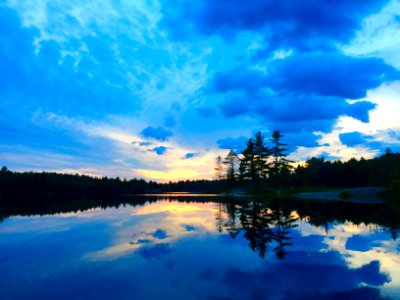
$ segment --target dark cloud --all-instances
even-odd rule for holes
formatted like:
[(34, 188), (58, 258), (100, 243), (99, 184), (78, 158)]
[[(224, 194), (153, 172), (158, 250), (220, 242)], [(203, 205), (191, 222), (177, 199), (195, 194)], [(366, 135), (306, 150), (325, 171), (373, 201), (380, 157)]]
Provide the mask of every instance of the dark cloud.
[(193, 158), (198, 157), (198, 154), (196, 153), (192, 153), (188, 152), (190, 153), (186, 153), (184, 157), (184, 159), (189, 159)]
[(350, 133), (345, 133), (339, 134), (339, 138), (341, 142), (345, 145), (350, 147), (365, 143), (365, 136), (359, 132), (348, 132)]
[(325, 96), (334, 96), (349, 99), (359, 99), (365, 97), (368, 89), (376, 88), (384, 82), (399, 79), (400, 77), (400, 72), (394, 68), (384, 63), (383, 60), (376, 58), (358, 58), (347, 56), (339, 52), (331, 52), (325, 53), (319, 52), (309, 53), (310, 54), (293, 55), (281, 60), (275, 60), (271, 65), (268, 74), (268, 86), (273, 87), (277, 91), (286, 91), (308, 95), (309, 94), (315, 94)]
[(151, 234), (154, 238), (160, 239), (164, 239), (168, 237), (168, 236), (165, 230), (161, 229), (158, 229)]
[[(359, 28), (364, 17), (379, 10), (388, 1), (377, 1), (347, 0), (334, 2), (327, 0), (294, 1), (284, 0), (278, 2), (271, 0), (250, 0), (245, 2), (238, 0), (206, 0), (199, 3), (176, 1), (163, 7), (164, 25), (168, 27), (172, 36), (176, 38), (183, 38), (190, 39), (192, 34), (200, 33), (206, 35), (219, 35), (231, 40), (239, 31), (254, 31), (263, 33), (265, 37), (265, 44), (269, 50), (288, 47), (304, 50), (319, 48), (326, 49), (333, 48), (335, 44), (348, 42)], [(187, 16), (182, 23), (182, 15)]]
[(270, 93), (265, 93), (252, 97), (244, 94), (240, 95), (237, 94), (231, 97), (228, 95), (223, 103), (218, 106), (222, 114), (228, 118), (246, 115), (251, 115), (256, 117), (267, 126), (270, 122), (276, 128), (283, 132), (299, 132), (304, 131), (308, 132), (317, 131), (329, 131), (339, 116), (346, 115), (367, 123), (369, 119), (369, 111), (376, 107), (373, 103), (364, 101), (351, 104), (344, 99), (337, 97), (327, 96), (307, 95), (291, 94), (281, 95)]
[(140, 141), (139, 146), (148, 146), (153, 145), (149, 142), (141, 142)]
[(198, 227), (191, 225), (183, 225), (184, 229), (189, 232), (191, 231), (195, 231), (199, 229)]
[(365, 123), (369, 122), (369, 112), (374, 109), (375, 109), (377, 105), (373, 103), (366, 101), (361, 101), (357, 102), (347, 106), (347, 109), (345, 114), (361, 121)]
[(236, 94), (232, 95), (226, 95), (224, 102), (217, 107), (220, 109), (222, 115), (228, 118), (236, 117), (256, 111), (256, 108), (262, 105), (262, 102), (259, 101), (259, 97), (252, 97), (251, 95)]
[(297, 146), (308, 147), (316, 147), (320, 145), (317, 141), (320, 137), (311, 132), (301, 131), (299, 131), (301, 132), (284, 134), (282, 141), (287, 144), (288, 144), (287, 148), (291, 151), (292, 151), (296, 150)]
[(169, 244), (161, 243), (163, 244), (158, 244), (151, 246), (143, 246), (145, 247), (139, 249), (138, 252), (142, 257), (148, 260), (151, 259), (157, 259), (162, 257), (168, 255), (171, 251)]
[(245, 68), (239, 68), (222, 72), (216, 73), (210, 84), (210, 88), (217, 93), (224, 93), (234, 91), (244, 91), (251, 94), (257, 93), (262, 89), (272, 89), (276, 92), (283, 92), (314, 96), (316, 95), (337, 97), (347, 99), (359, 99), (365, 97), (368, 89), (376, 88), (384, 82), (399, 79), (400, 77), (400, 72), (394, 68), (384, 63), (383, 60), (375, 58), (358, 58), (347, 56), (339, 52), (315, 52), (304, 54), (296, 54), (283, 59), (274, 60), (268, 66), (268, 73), (264, 73), (254, 70), (249, 70)]
[(210, 97), (217, 95), (222, 96), (222, 101), (218, 106), (222, 115), (229, 118), (245, 115), (249, 115), (259, 118), (260, 122), (282, 123), (284, 127), (289, 125), (288, 131), (329, 131), (338, 117), (344, 115), (352, 117), (363, 122), (369, 122), (369, 112), (377, 106), (373, 102), (359, 101), (350, 104), (347, 99), (359, 99), (365, 97), (367, 90), (375, 88), (385, 82), (400, 78), (400, 72), (379, 59), (371, 58), (358, 58), (347, 56), (339, 52), (315, 52), (303, 54), (294, 54), (284, 59), (273, 60), (268, 65), (266, 73), (244, 67), (216, 73), (209, 83), (207, 91)]
[(391, 281), (391, 279), (389, 275), (385, 273), (381, 273), (380, 270), (380, 262), (376, 260), (372, 261), (368, 264), (362, 266), (354, 271), (360, 281), (365, 283), (369, 285), (377, 286), (381, 286), (386, 283)]
[(217, 72), (214, 76), (210, 85), (210, 89), (218, 93), (224, 93), (236, 90), (248, 91), (253, 93), (267, 86), (267, 80), (266, 75), (260, 72), (261, 71), (250, 70), (246, 68), (238, 68), (236, 69), (230, 70), (223, 72)]
[(301, 235), (302, 234), (298, 233), (293, 235), (293, 239), (292, 240), (293, 244), (292, 251), (300, 250), (307, 251), (313, 251), (316, 249), (327, 249), (328, 245), (324, 242), (324, 236), (318, 235), (301, 236)]
[(389, 143), (385, 142), (375, 141), (373, 136), (364, 135), (359, 132), (350, 132), (346, 133), (339, 134), (339, 138), (341, 142), (345, 145), (349, 147), (360, 145), (367, 147), (372, 150), (379, 151), (379, 156), (385, 153), (386, 149), (390, 149), (395, 152), (400, 152), (400, 145), (397, 143)]
[(222, 277), (221, 282), (233, 290), (236, 296), (241, 299), (262, 299), (267, 294), (272, 298), (277, 298), (287, 294), (288, 299), (304, 299), (316, 295), (324, 295), (328, 296), (338, 293), (345, 292), (350, 293), (362, 284), (377, 286), (381, 286), (390, 281), (390, 277), (386, 274), (380, 272), (380, 265), (378, 261), (374, 261), (354, 270), (347, 267), (340, 255), (332, 255), (328, 252), (319, 254), (315, 252), (310, 257), (310, 253), (291, 252), (287, 257), (295, 256), (299, 253), (301, 257), (295, 258), (290, 262), (285, 259), (279, 265), (269, 262), (266, 268), (254, 271), (245, 271), (235, 268), (228, 269)]
[(161, 127), (156, 127), (150, 126), (148, 127), (147, 127), (141, 131), (141, 135), (146, 138), (152, 138), (156, 140), (163, 141), (167, 140), (168, 138), (172, 136), (172, 132), (168, 130)]
[(151, 243), (151, 241), (147, 239), (138, 239), (137, 242), (139, 244), (147, 244)]
[(217, 140), (218, 147), (221, 149), (234, 150), (240, 153), (241, 152), (245, 149), (247, 141), (250, 139), (248, 138), (243, 136), (239, 136), (241, 137), (235, 138), (230, 137), (226, 138)]
[(151, 151), (157, 153), (159, 155), (164, 155), (168, 149), (170, 147), (161, 146), (157, 146), (159, 147), (156, 147), (149, 151)]
[(364, 236), (358, 235), (354, 235), (348, 239), (345, 246), (346, 250), (358, 251), (362, 252), (366, 252), (372, 249), (373, 243), (370, 238)]

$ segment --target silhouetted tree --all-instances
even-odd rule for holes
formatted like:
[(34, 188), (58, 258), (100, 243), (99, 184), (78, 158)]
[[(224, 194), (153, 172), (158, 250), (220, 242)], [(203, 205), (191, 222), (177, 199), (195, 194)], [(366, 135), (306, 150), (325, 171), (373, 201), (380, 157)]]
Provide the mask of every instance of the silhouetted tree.
[(262, 180), (266, 178), (268, 169), (268, 163), (267, 163), (270, 152), (268, 148), (265, 145), (264, 138), (261, 132), (259, 132), (255, 135), (255, 139), (251, 138), (247, 143), (245, 150), (242, 152), (242, 156), (240, 164), (240, 168), (242, 176), (245, 180), (247, 179), (251, 180), (254, 189), (259, 189), (261, 184)]
[(229, 186), (233, 186), (235, 183), (237, 175), (237, 167), (239, 159), (237, 155), (234, 150), (230, 150), (227, 156), (224, 158), (223, 163), (226, 167), (226, 178), (228, 181)]
[(270, 180), (275, 188), (279, 188), (282, 183), (283, 176), (289, 177), (289, 171), (294, 168), (289, 164), (294, 162), (286, 158), (287, 156), (286, 151), (288, 151), (287, 144), (281, 142), (281, 138), (284, 136), (278, 131), (274, 131), (270, 140), (274, 146), (269, 150), (273, 158), (269, 164), (269, 168)]
[(259, 201), (259, 199), (254, 199), (253, 201), (245, 203), (241, 206), (240, 211), (241, 215), (240, 218), (241, 222), (244, 232), (244, 236), (249, 242), (249, 246), (252, 250), (257, 252), (261, 258), (265, 258), (267, 252), (268, 246), (272, 240), (272, 231), (270, 227), (270, 216), (264, 202)]
[(276, 243), (274, 250), (278, 258), (283, 259), (286, 254), (287, 254), (286, 247), (294, 245), (290, 242), (291, 238), (291, 229), (298, 226), (294, 223), (298, 220), (289, 213), (284, 213), (280, 205), (280, 201), (277, 199), (271, 204), (271, 221), (274, 226), (273, 233), (273, 239)]
[(214, 168), (217, 180), (222, 180), (223, 178), (223, 173), (224, 169), (223, 166), (222, 157), (220, 156), (219, 155), (216, 159), (215, 164), (215, 168)]

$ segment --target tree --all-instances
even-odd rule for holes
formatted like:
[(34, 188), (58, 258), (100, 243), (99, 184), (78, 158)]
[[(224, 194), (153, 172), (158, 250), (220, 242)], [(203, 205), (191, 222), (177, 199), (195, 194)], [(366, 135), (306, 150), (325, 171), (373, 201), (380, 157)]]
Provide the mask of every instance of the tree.
[(268, 159), (271, 153), (271, 151), (269, 148), (265, 146), (264, 138), (261, 132), (258, 132), (255, 136), (254, 142), (255, 162), (255, 166), (258, 180), (259, 179), (266, 179), (269, 170), (268, 163)]
[(230, 150), (227, 156), (224, 158), (223, 163), (226, 167), (226, 176), (229, 185), (234, 185), (236, 179), (237, 171), (238, 157), (234, 150)]
[(253, 184), (253, 187), (255, 187), (255, 181), (256, 173), (255, 168), (254, 145), (253, 140), (254, 139), (250, 138), (247, 143), (245, 148), (242, 153), (242, 158), (240, 162), (240, 167), (243, 179), (246, 180), (251, 180)]
[(222, 180), (223, 178), (223, 168), (222, 157), (220, 156), (219, 155), (216, 159), (215, 163), (216, 165), (214, 169), (216, 174), (216, 179), (218, 180)]
[(242, 158), (240, 164), (240, 168), (241, 174), (243, 178), (251, 180), (255, 189), (259, 189), (262, 179), (265, 179), (268, 169), (268, 163), (267, 163), (270, 151), (265, 145), (263, 136), (261, 132), (257, 132), (254, 139), (252, 138), (248, 141), (245, 149), (242, 153)]
[(274, 131), (270, 140), (274, 146), (271, 148), (271, 152), (273, 159), (269, 164), (270, 174), (270, 178), (274, 187), (279, 187), (282, 182), (283, 176), (289, 173), (289, 171), (294, 168), (290, 165), (293, 161), (287, 159), (287, 154), (283, 153), (289, 149), (285, 147), (289, 144), (282, 143), (280, 139), (284, 136), (278, 131)]

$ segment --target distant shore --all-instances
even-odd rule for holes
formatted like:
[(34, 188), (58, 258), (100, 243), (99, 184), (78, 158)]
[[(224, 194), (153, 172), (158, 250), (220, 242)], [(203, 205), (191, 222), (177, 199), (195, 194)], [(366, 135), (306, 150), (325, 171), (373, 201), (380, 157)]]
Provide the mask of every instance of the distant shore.
[(356, 203), (381, 203), (386, 201), (378, 196), (385, 190), (380, 187), (359, 187), (357, 188), (352, 188), (342, 189), (331, 191), (314, 192), (298, 193), (293, 194), (292, 197), (303, 199), (309, 199), (325, 201), (340, 201)]

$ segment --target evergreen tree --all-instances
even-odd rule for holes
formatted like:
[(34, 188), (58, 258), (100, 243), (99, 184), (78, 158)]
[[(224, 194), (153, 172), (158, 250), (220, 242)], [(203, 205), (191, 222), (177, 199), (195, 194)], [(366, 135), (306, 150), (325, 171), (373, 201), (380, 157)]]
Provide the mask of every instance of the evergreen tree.
[(254, 139), (249, 139), (246, 149), (242, 152), (242, 158), (240, 164), (240, 168), (243, 179), (250, 179), (255, 189), (259, 189), (262, 180), (266, 178), (266, 176), (268, 169), (268, 165), (267, 163), (270, 152), (270, 150), (265, 146), (264, 139), (261, 132), (257, 132)]
[(284, 136), (278, 131), (274, 131), (270, 140), (274, 146), (271, 148), (271, 152), (273, 159), (269, 164), (270, 173), (270, 178), (273, 186), (278, 187), (281, 185), (282, 181), (284, 175), (288, 175), (290, 170), (294, 167), (290, 165), (293, 161), (287, 159), (287, 154), (284, 153), (289, 149), (285, 147), (289, 144), (282, 143), (280, 139)]
[(240, 162), (240, 167), (243, 179), (246, 180), (250, 180), (255, 188), (255, 178), (256, 174), (255, 169), (254, 146), (253, 140), (254, 139), (250, 138), (247, 143), (245, 148), (242, 153), (242, 158)]
[(230, 186), (234, 185), (236, 179), (237, 173), (237, 168), (238, 160), (239, 160), (237, 155), (234, 150), (230, 150), (227, 156), (224, 158), (223, 163), (226, 167), (226, 177)]
[(216, 159), (215, 164), (216, 164), (214, 169), (216, 174), (216, 180), (222, 180), (223, 178), (223, 168), (222, 157), (220, 156), (219, 155)]

